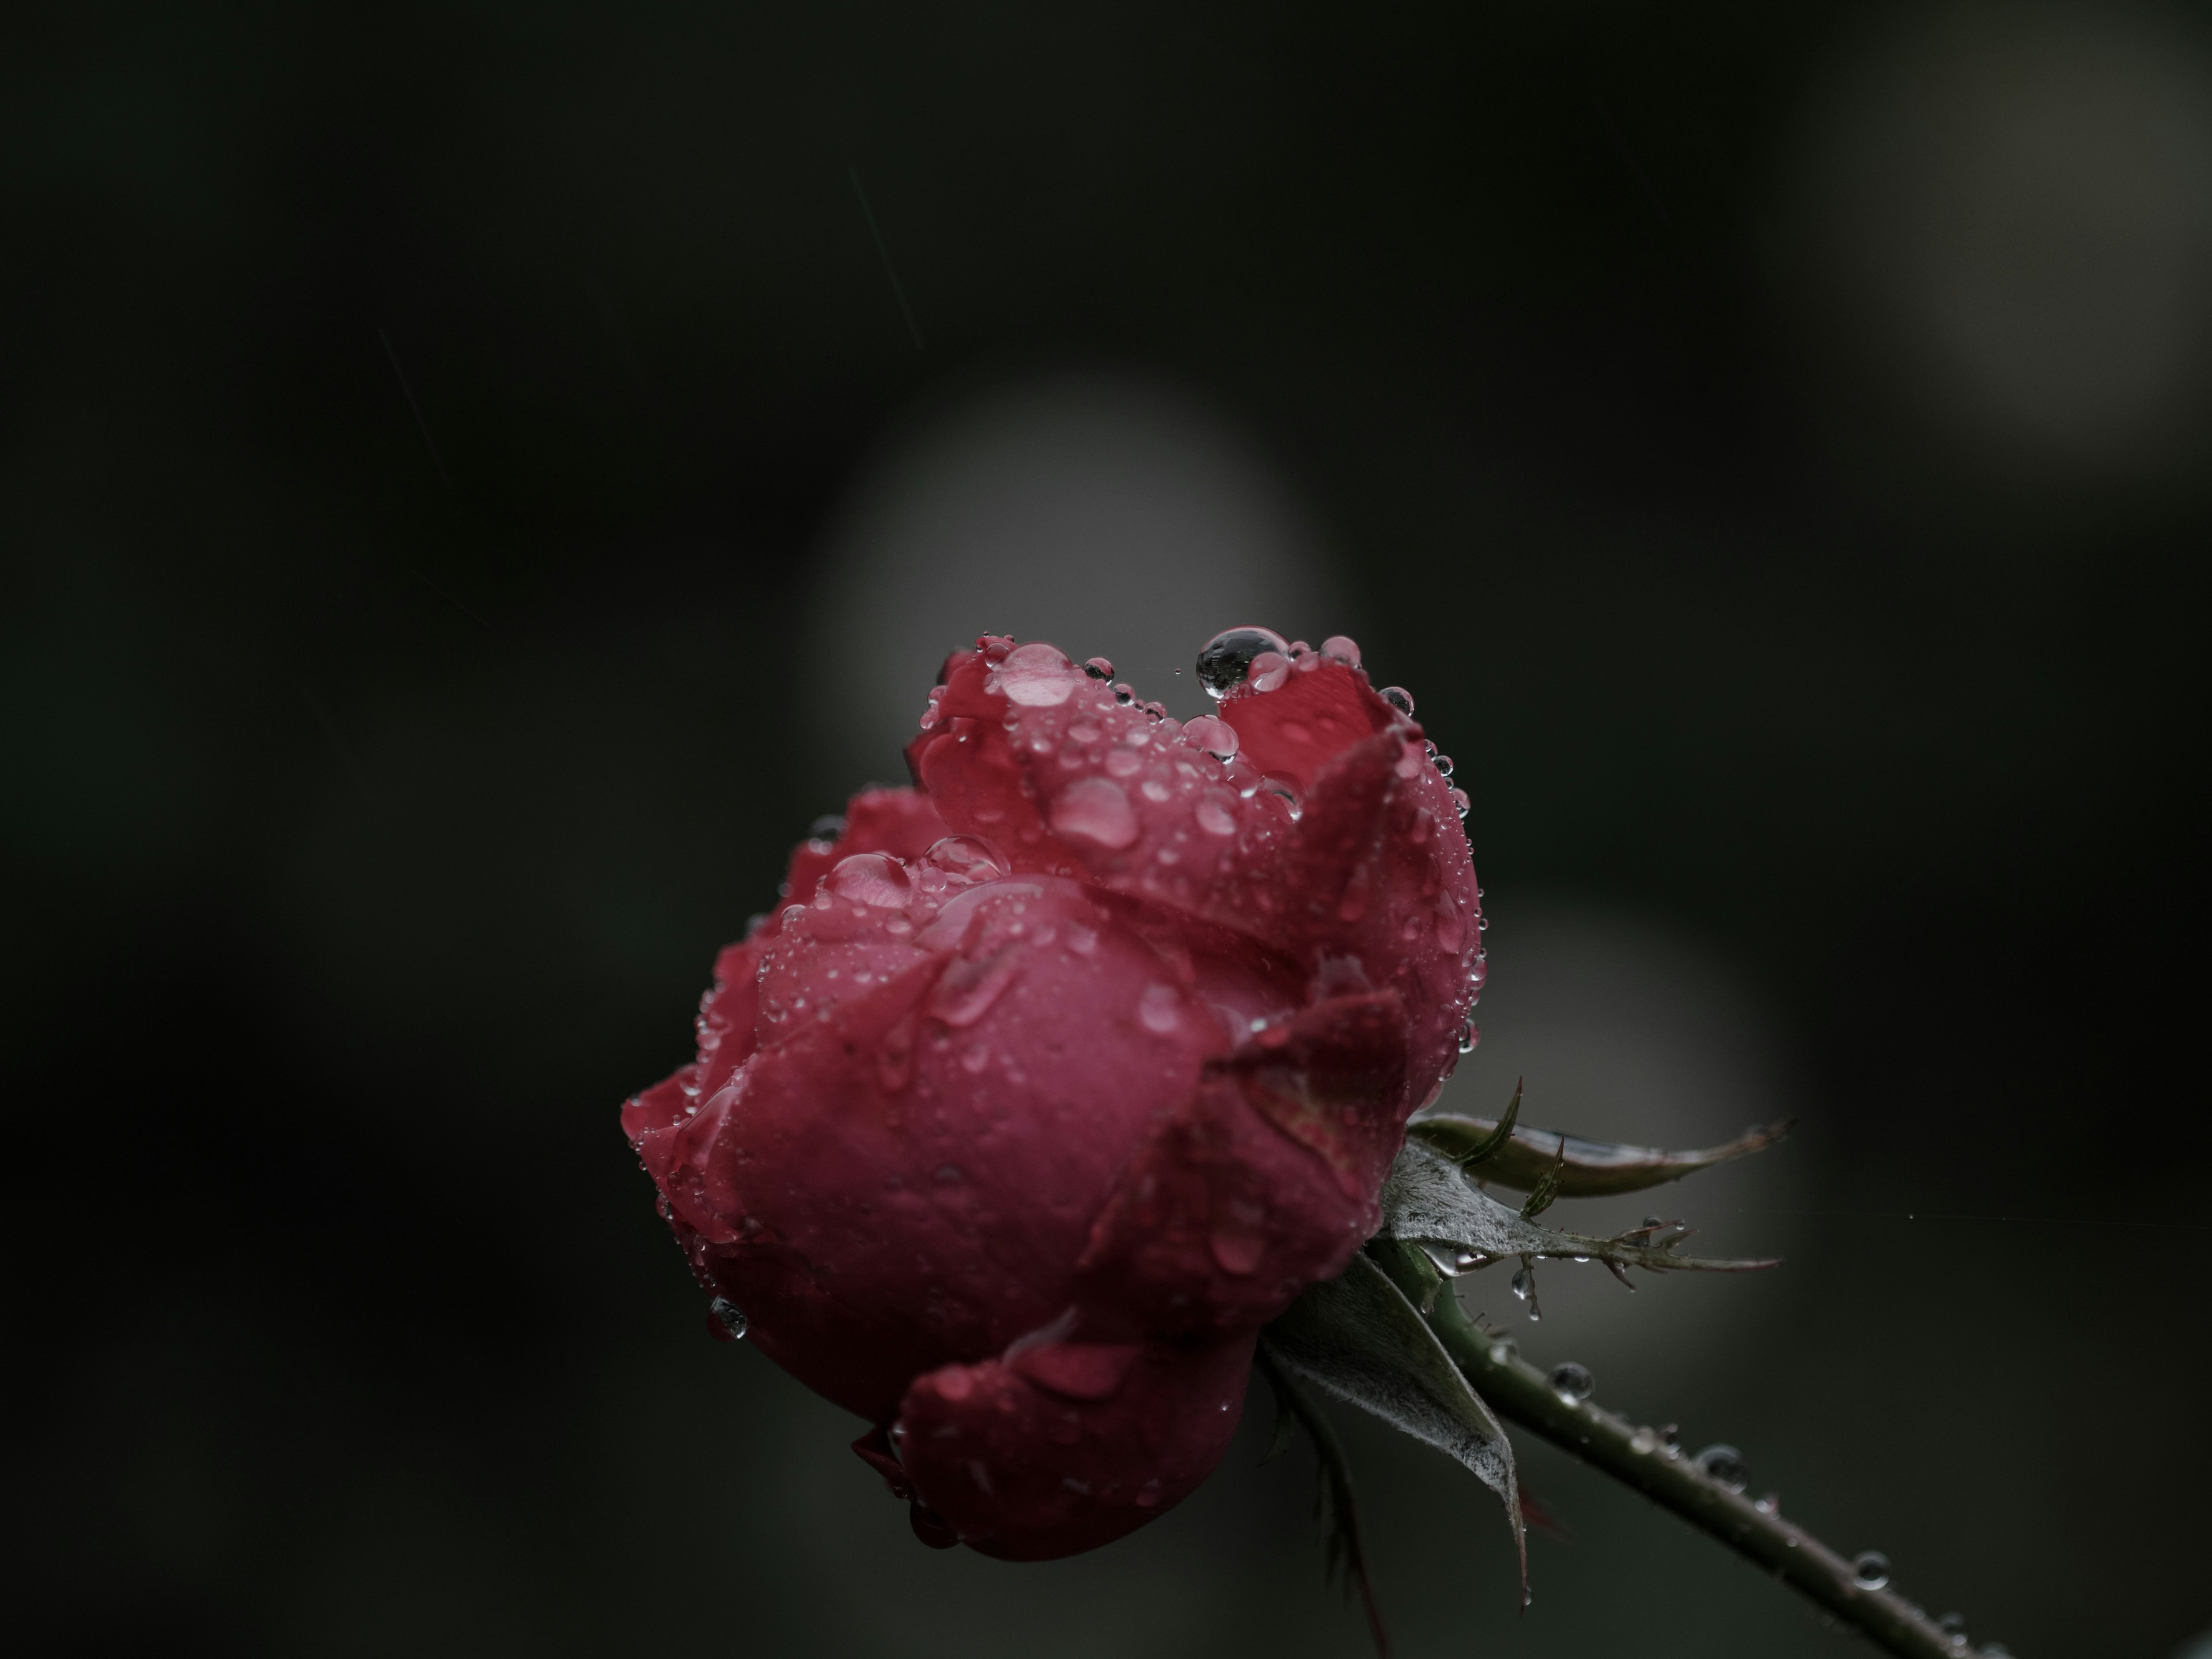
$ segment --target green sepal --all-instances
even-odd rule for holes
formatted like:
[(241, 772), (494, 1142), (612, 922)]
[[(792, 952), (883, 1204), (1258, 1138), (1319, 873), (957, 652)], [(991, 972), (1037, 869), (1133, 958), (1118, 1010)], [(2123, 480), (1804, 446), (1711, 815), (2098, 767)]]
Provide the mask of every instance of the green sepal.
[[(1312, 1285), (1262, 1334), (1261, 1343), (1287, 1370), (1372, 1413), (1461, 1462), (1495, 1492), (1505, 1508), (1516, 1547), (1525, 1594), (1526, 1542), (1519, 1507), (1512, 1448), (1501, 1426), (1391, 1275), (1363, 1251), (1336, 1279)], [(1423, 1256), (1418, 1269), (1437, 1278), (1438, 1270)], [(1377, 1240), (1369, 1249), (1399, 1249), (1389, 1240)]]
[(1515, 1127), (1521, 1091), (1517, 1089), (1505, 1115), (1495, 1123), (1481, 1118), (1440, 1115), (1416, 1118), (1407, 1125), (1407, 1133), (1468, 1170), (1480, 1164), (1480, 1176), (1486, 1182), (1526, 1192), (1538, 1187), (1555, 1166), (1561, 1171), (1556, 1196), (1568, 1198), (1608, 1195), (1644, 1189), (1765, 1149), (1784, 1139), (1793, 1125), (1790, 1121), (1752, 1128), (1733, 1141), (1707, 1148), (1680, 1152), (1596, 1140), (1554, 1132)]
[(1287, 1449), (1294, 1426), (1304, 1428), (1316, 1454), (1316, 1521), (1320, 1532), (1326, 1578), (1333, 1583), (1341, 1578), (1348, 1593), (1356, 1592), (1360, 1598), (1380, 1659), (1388, 1659), (1389, 1642), (1368, 1571), (1352, 1489), (1349, 1461), (1331, 1423), (1263, 1340), (1255, 1352), (1255, 1364), (1267, 1378), (1278, 1406), (1275, 1441), (1263, 1463)]

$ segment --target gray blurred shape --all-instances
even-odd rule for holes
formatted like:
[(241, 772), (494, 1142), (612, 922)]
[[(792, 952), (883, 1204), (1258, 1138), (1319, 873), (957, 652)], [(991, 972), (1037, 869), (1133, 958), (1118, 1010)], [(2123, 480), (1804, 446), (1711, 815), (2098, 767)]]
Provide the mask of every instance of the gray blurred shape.
[(1079, 659), (1103, 654), (1141, 695), (1187, 718), (1205, 706), (1190, 670), (1200, 646), (1218, 629), (1255, 621), (1316, 641), (1348, 625), (1334, 604), (1310, 522), (1260, 450), (1219, 414), (1175, 387), (1131, 375), (1066, 376), (992, 392), (953, 406), (890, 444), (863, 476), (833, 530), (810, 624), (813, 661), (838, 665), (823, 677), (815, 706), (834, 760), (860, 776), (903, 777), (897, 762), (945, 654), (988, 631), (1052, 641)]
[[(1794, 1115), (1776, 1035), (1726, 961), (1660, 923), (1599, 907), (1492, 896), (1489, 980), (1476, 1012), (1482, 1039), (1447, 1085), (1436, 1109), (1495, 1118), (1523, 1079), (1522, 1125), (1639, 1144), (1684, 1147), (1719, 1144), (1754, 1123)], [(1632, 1275), (1640, 1287), (1632, 1296), (1600, 1265), (1552, 1262), (1536, 1270), (1542, 1322), (1533, 1324), (1510, 1291), (1510, 1262), (1462, 1278), (1462, 1304), (1510, 1328), (1525, 1352), (1547, 1364), (1574, 1358), (1593, 1369), (1605, 1404), (1647, 1397), (1657, 1411), (1681, 1383), (1735, 1353), (1733, 1340), (1787, 1291), (1788, 1266), (1760, 1274)], [(1636, 1195), (1559, 1202), (1546, 1215), (1547, 1224), (1599, 1236), (1635, 1224), (1649, 1213), (1686, 1219), (1699, 1230), (1692, 1254), (1764, 1257), (1785, 1253), (1800, 1233), (1808, 1167), (1802, 1147), (1790, 1144)]]
[(2199, 43), (2140, 11), (1955, 6), (1909, 16), (1859, 56), (1814, 106), (1809, 144), (1796, 179), (1796, 283), (1814, 295), (1814, 328), (1832, 361), (2014, 482), (2138, 475), (2174, 466), (2201, 436), (2212, 344), (2212, 76)]

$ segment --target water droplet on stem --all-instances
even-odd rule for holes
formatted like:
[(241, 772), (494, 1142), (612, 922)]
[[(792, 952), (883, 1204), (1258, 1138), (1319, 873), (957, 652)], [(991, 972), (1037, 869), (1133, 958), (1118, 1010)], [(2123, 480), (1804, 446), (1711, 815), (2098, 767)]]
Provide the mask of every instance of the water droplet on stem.
[(1747, 1481), (1747, 1470), (1741, 1453), (1736, 1448), (1724, 1443), (1715, 1443), (1700, 1449), (1692, 1460), (1698, 1468), (1710, 1478), (1734, 1492), (1741, 1492)]

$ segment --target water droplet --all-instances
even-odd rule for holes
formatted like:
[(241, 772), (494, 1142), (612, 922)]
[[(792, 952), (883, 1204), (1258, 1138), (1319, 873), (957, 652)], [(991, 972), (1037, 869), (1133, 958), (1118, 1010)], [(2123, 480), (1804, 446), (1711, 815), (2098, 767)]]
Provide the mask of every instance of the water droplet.
[(843, 836), (847, 829), (847, 820), (842, 814), (826, 814), (814, 820), (808, 831), (808, 839), (834, 842)]
[(1109, 778), (1084, 778), (1073, 784), (1054, 801), (1049, 817), (1053, 830), (1064, 838), (1085, 841), (1109, 850), (1119, 850), (1135, 843), (1141, 833), (1139, 821), (1124, 790)]
[(1303, 798), (1297, 787), (1287, 779), (1269, 775), (1262, 779), (1262, 788), (1284, 802), (1291, 822), (1297, 822), (1303, 815)]
[(1340, 635), (1326, 637), (1320, 648), (1322, 655), (1354, 668), (1361, 665), (1361, 653), (1358, 645), (1348, 636)]
[(1860, 1553), (1851, 1563), (1854, 1582), (1859, 1589), (1872, 1590), (1885, 1588), (1889, 1581), (1890, 1565), (1886, 1555), (1877, 1551), (1870, 1550)]
[(1480, 1036), (1479, 1030), (1474, 1020), (1470, 1018), (1463, 1021), (1457, 1038), (1457, 1051), (1462, 1056), (1472, 1053), (1477, 1046)]
[(1661, 1444), (1669, 1455), (1679, 1455), (1679, 1425), (1670, 1423), (1662, 1426), (1658, 1431)]
[(955, 878), (972, 883), (990, 882), (1007, 873), (1011, 866), (1002, 854), (986, 839), (964, 836), (951, 836), (937, 841), (923, 854), (924, 862)]
[(1102, 656), (1088, 659), (1083, 665), (1086, 672), (1093, 678), (1110, 682), (1115, 677), (1114, 666), (1110, 660)]
[(1112, 688), (1114, 696), (1118, 705), (1127, 706), (1133, 704), (1135, 700), (1133, 688), (1126, 683), (1115, 683)]
[(1733, 1492), (1741, 1492), (1747, 1480), (1747, 1471), (1741, 1452), (1735, 1447), (1723, 1443), (1715, 1443), (1702, 1449), (1692, 1460), (1702, 1473)]
[[(1463, 820), (1469, 816), (1471, 810), (1471, 799), (1465, 790), (1455, 787), (1449, 793), (1449, 797), (1459, 818)], [(1486, 929), (1487, 924), (1486, 921), (1482, 923), (1482, 927)]]
[(1449, 756), (1440, 754), (1433, 757), (1436, 769), (1441, 776), (1449, 779), (1454, 775), (1454, 763)]
[(847, 857), (834, 866), (824, 880), (825, 890), (871, 907), (890, 909), (903, 908), (911, 897), (912, 885), (902, 863), (883, 854), (864, 853)]
[(1248, 683), (1256, 693), (1265, 693), (1275, 690), (1282, 685), (1292, 669), (1292, 660), (1280, 653), (1263, 651), (1251, 659), (1247, 670)]
[(1556, 1365), (1548, 1374), (1547, 1380), (1553, 1391), (1565, 1405), (1577, 1406), (1588, 1399), (1594, 1390), (1594, 1380), (1589, 1371), (1577, 1362), (1567, 1361)]
[(1476, 1269), (1488, 1265), (1490, 1258), (1480, 1251), (1463, 1250), (1457, 1251), (1453, 1261), (1456, 1270), (1462, 1273)]
[(717, 1296), (711, 1301), (708, 1312), (708, 1326), (710, 1333), (721, 1341), (742, 1340), (747, 1334), (748, 1322), (744, 1314), (732, 1300)]
[(1524, 1263), (1515, 1273), (1511, 1281), (1512, 1294), (1528, 1304), (1528, 1316), (1533, 1322), (1540, 1322), (1541, 1318), (1540, 1306), (1536, 1293), (1535, 1277), (1533, 1264), (1524, 1260)]
[(1034, 642), (1015, 648), (997, 665), (990, 684), (1012, 702), (1023, 707), (1052, 707), (1064, 703), (1078, 686), (1085, 683), (1085, 676), (1058, 647), (1042, 642)]
[(960, 957), (952, 962), (940, 976), (930, 996), (928, 1012), (952, 1029), (965, 1029), (977, 1024), (1011, 985), (1019, 971), (1020, 959), (1015, 951), (1003, 950), (984, 958)]
[(1181, 996), (1171, 986), (1155, 983), (1148, 988), (1139, 999), (1139, 1019), (1148, 1030), (1163, 1035), (1174, 1031), (1180, 1023)]
[(1754, 1508), (1763, 1514), (1776, 1515), (1779, 1513), (1779, 1500), (1778, 1492), (1769, 1492), (1755, 1501)]
[(1502, 1365), (1509, 1364), (1517, 1357), (1517, 1346), (1510, 1336), (1502, 1336), (1493, 1341), (1488, 1351), (1488, 1357), (1492, 1364)]
[(1647, 1425), (1635, 1429), (1629, 1443), (1629, 1449), (1639, 1455), (1648, 1455), (1656, 1449), (1659, 1443), (1656, 1432)]
[(1461, 1270), (1458, 1265), (1458, 1252), (1450, 1245), (1432, 1241), (1419, 1241), (1419, 1247), (1442, 1275), (1455, 1278)]
[(961, 1054), (960, 1062), (963, 1069), (972, 1074), (979, 1073), (988, 1067), (990, 1059), (990, 1052), (987, 1043), (978, 1042), (969, 1046)]
[(1944, 1613), (1936, 1622), (1937, 1629), (1945, 1636), (1952, 1646), (1961, 1649), (1967, 1644), (1966, 1621), (1963, 1614), (1956, 1612)]
[(1285, 653), (1289, 647), (1281, 636), (1265, 628), (1245, 626), (1226, 629), (1206, 642), (1199, 653), (1196, 665), (1197, 678), (1209, 696), (1218, 702), (1245, 678), (1253, 659), (1264, 653)]
[(1410, 693), (1401, 687), (1393, 685), (1383, 687), (1378, 694), (1384, 702), (1403, 716), (1409, 718), (1414, 714), (1414, 701)]
[(1183, 726), (1184, 734), (1196, 745), (1224, 763), (1231, 759), (1237, 752), (1239, 743), (1237, 732), (1228, 722), (1215, 716), (1204, 715), (1193, 719)]
[(1230, 836), (1237, 834), (1237, 825), (1234, 814), (1221, 799), (1210, 795), (1200, 800), (1193, 815), (1200, 827), (1210, 834), (1221, 836)]

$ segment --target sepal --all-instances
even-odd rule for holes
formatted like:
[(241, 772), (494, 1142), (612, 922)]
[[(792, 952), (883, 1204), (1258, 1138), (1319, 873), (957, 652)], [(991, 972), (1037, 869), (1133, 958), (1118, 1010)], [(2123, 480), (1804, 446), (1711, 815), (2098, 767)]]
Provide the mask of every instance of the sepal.
[(1453, 1158), (1422, 1139), (1408, 1136), (1382, 1190), (1383, 1221), (1378, 1236), (1429, 1247), (1432, 1261), (1439, 1249), (1452, 1253), (1449, 1272), (1486, 1267), (1504, 1256), (1590, 1258), (1653, 1270), (1747, 1271), (1778, 1265), (1778, 1260), (1718, 1260), (1684, 1257), (1674, 1250), (1689, 1233), (1676, 1224), (1642, 1227), (1605, 1239), (1547, 1229), (1479, 1189)]
[(1461, 1462), (1496, 1493), (1504, 1505), (1515, 1538), (1525, 1598), (1526, 1550), (1511, 1445), (1496, 1419), (1445, 1351), (1422, 1316), (1381, 1267), (1363, 1252), (1353, 1256), (1342, 1275), (1310, 1286), (1262, 1334), (1261, 1341), (1275, 1361), (1300, 1377), (1369, 1412)]
[(1419, 1117), (1407, 1124), (1407, 1133), (1469, 1170), (1479, 1164), (1481, 1180), (1523, 1192), (1534, 1189), (1556, 1164), (1561, 1170), (1556, 1196), (1565, 1198), (1612, 1195), (1644, 1189), (1764, 1150), (1786, 1138), (1795, 1121), (1753, 1127), (1735, 1140), (1712, 1147), (1681, 1152), (1594, 1140), (1554, 1132), (1515, 1127), (1521, 1096), (1519, 1089), (1501, 1121), (1439, 1114)]

